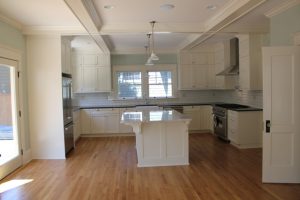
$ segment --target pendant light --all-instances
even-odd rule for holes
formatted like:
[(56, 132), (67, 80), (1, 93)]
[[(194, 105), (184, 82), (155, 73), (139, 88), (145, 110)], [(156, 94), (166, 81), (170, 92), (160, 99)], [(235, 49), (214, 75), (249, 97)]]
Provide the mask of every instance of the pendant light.
[(156, 22), (157, 21), (152, 21), (150, 22), (152, 29), (152, 51), (150, 57), (152, 61), (156, 61), (160, 59), (159, 58), (155, 53), (154, 42), (154, 26)]
[(148, 45), (145, 46), (146, 52), (146, 57), (148, 57), (148, 58), (145, 64), (147, 66), (153, 66), (154, 64), (152, 61), (152, 60), (150, 56), (150, 40), (151, 34), (147, 34), (148, 40)]

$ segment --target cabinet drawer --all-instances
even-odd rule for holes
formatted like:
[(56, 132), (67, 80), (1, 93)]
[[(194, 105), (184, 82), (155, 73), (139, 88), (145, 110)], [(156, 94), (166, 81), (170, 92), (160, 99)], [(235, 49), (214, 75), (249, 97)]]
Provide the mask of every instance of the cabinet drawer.
[(234, 111), (228, 111), (228, 119), (237, 119), (238, 117), (238, 113)]

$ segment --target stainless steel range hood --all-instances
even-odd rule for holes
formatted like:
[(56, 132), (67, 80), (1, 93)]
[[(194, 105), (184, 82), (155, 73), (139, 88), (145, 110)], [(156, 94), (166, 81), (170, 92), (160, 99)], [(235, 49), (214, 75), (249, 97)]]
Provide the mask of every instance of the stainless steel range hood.
[[(215, 75), (220, 76), (234, 76), (239, 74), (239, 42), (238, 38), (231, 38), (229, 42), (229, 50), (228, 48), (229, 54), (229, 66), (224, 69), (224, 70), (217, 74)], [(226, 49), (225, 50), (226, 52)]]

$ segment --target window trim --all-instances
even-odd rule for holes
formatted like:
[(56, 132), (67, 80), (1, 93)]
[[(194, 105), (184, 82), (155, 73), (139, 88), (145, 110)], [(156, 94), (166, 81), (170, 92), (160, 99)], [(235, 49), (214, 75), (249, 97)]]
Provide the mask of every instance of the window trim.
[[(113, 68), (113, 83), (112, 96), (111, 96), (113, 100), (137, 100), (158, 99), (168, 99), (177, 98), (177, 65), (175, 64), (163, 64), (159, 65), (150, 66), (140, 65), (120, 65), (112, 66)], [(132, 72), (136, 72), (138, 71), (142, 73), (142, 97), (140, 98), (120, 98), (118, 95), (118, 80), (117, 73), (120, 72), (127, 72), (125, 71)], [(171, 71), (172, 75), (172, 97), (149, 97), (148, 78), (147, 78), (149, 70), (150, 71)]]

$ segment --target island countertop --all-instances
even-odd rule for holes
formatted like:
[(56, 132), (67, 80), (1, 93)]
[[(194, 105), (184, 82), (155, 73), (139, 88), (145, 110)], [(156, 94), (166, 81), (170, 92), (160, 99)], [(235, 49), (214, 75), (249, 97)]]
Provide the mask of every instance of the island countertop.
[(163, 122), (171, 121), (175, 121), (188, 120), (186, 121), (192, 120), (177, 111), (173, 110), (152, 110), (142, 109), (144, 110), (131, 111), (127, 111), (123, 113), (122, 112), (121, 123), (128, 124), (128, 123), (145, 122), (160, 122), (165, 121)]

